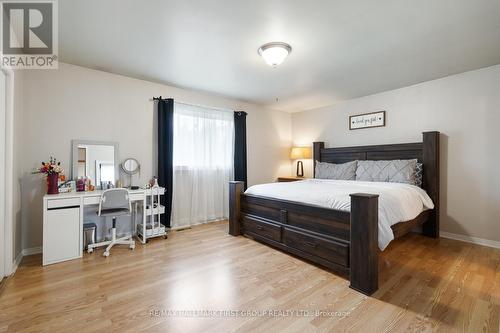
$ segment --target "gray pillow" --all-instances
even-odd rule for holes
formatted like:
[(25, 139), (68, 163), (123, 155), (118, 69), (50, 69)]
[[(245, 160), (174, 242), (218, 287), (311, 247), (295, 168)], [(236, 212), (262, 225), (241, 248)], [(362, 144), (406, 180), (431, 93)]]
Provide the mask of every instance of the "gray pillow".
[(357, 161), (354, 161), (341, 164), (337, 164), (322, 162), (317, 161), (315, 169), (315, 178), (322, 179), (347, 180), (355, 180), (356, 176)]
[(423, 165), (422, 163), (418, 163), (416, 164), (415, 175), (415, 185), (419, 187), (422, 187), (423, 181)]
[(390, 182), (404, 183), (408, 184), (415, 185), (415, 173), (417, 161), (415, 158), (411, 160), (381, 160), (377, 161), (371, 160), (362, 160), (358, 161), (358, 166), (356, 172), (356, 180), (363, 181)]

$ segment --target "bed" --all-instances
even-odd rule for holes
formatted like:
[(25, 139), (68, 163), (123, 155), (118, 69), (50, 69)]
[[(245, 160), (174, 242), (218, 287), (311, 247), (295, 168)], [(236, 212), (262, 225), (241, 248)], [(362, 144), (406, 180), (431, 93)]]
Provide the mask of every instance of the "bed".
[[(391, 239), (400, 237), (420, 226), (423, 234), (435, 238), (439, 237), (439, 132), (423, 132), (423, 142), (384, 145), (331, 148), (325, 148), (324, 142), (313, 142), (313, 160), (338, 164), (356, 160), (382, 160), (417, 159), (423, 166), (422, 203), (423, 207), (416, 207), (420, 212), (414, 219), (404, 220), (405, 214), (397, 215), (403, 220), (385, 224), (384, 228), (390, 228), (389, 240), (386, 234), (379, 238), (379, 209), (387, 209), (387, 195), (379, 189), (382, 184), (358, 184), (315, 180), (290, 183), (291, 187), (285, 189), (273, 186), (266, 188), (260, 185), (244, 193), (244, 183), (237, 181), (230, 182), (229, 205), (229, 234), (235, 236), (244, 235), (335, 271), (349, 275), (350, 287), (367, 295), (373, 294), (378, 288), (378, 262), (379, 248), (383, 249)], [(335, 203), (328, 206), (321, 204), (322, 197), (314, 198), (311, 191), (323, 191), (329, 188), (339, 188), (344, 192), (354, 191), (348, 194), (350, 202)], [(399, 191), (410, 190), (403, 186), (391, 185), (397, 187)], [(392, 189), (388, 189), (389, 193), (397, 193)], [(379, 193), (381, 197), (381, 206), (379, 206)], [(384, 216), (380, 215), (380, 219), (383, 223)], [(382, 234), (388, 229), (380, 229)], [(300, 200), (305, 194), (307, 199)], [(425, 200), (426, 195), (431, 202)]]

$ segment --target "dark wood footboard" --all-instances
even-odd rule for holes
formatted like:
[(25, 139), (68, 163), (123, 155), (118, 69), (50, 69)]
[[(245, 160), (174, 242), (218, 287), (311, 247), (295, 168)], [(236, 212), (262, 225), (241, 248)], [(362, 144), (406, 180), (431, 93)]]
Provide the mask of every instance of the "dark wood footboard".
[(353, 214), (346, 212), (281, 200), (243, 194), (244, 182), (230, 182), (230, 204), (229, 233), (234, 236), (245, 234), (255, 239), (339, 272), (349, 274), (352, 288), (368, 295), (372, 294), (378, 287), (378, 196), (367, 194), (351, 194), (351, 204), (356, 208)]
[(370, 295), (378, 289), (378, 195), (368, 194), (351, 194), (350, 233), (350, 254), (352, 258), (350, 268), (350, 287), (365, 294)]

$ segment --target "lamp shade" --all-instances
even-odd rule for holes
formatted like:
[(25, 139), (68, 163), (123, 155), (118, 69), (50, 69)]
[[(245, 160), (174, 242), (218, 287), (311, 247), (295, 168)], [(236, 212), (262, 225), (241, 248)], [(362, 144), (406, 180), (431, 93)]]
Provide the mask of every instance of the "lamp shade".
[(311, 148), (309, 147), (292, 147), (290, 154), (290, 158), (293, 159), (310, 159), (311, 157)]

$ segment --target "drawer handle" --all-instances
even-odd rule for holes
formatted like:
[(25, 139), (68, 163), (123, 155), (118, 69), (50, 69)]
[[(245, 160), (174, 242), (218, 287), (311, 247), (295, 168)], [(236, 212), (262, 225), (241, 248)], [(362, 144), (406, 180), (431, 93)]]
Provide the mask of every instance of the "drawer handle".
[(71, 206), (65, 206), (59, 207), (47, 208), (48, 211), (57, 210), (72, 209), (76, 208), (80, 208), (80, 206), (78, 205), (73, 205)]
[(259, 230), (263, 230), (264, 228), (262, 226), (258, 225), (256, 225), (256, 229)]
[(314, 248), (317, 247), (317, 244), (313, 242), (306, 241), (302, 242), (306, 245)]

